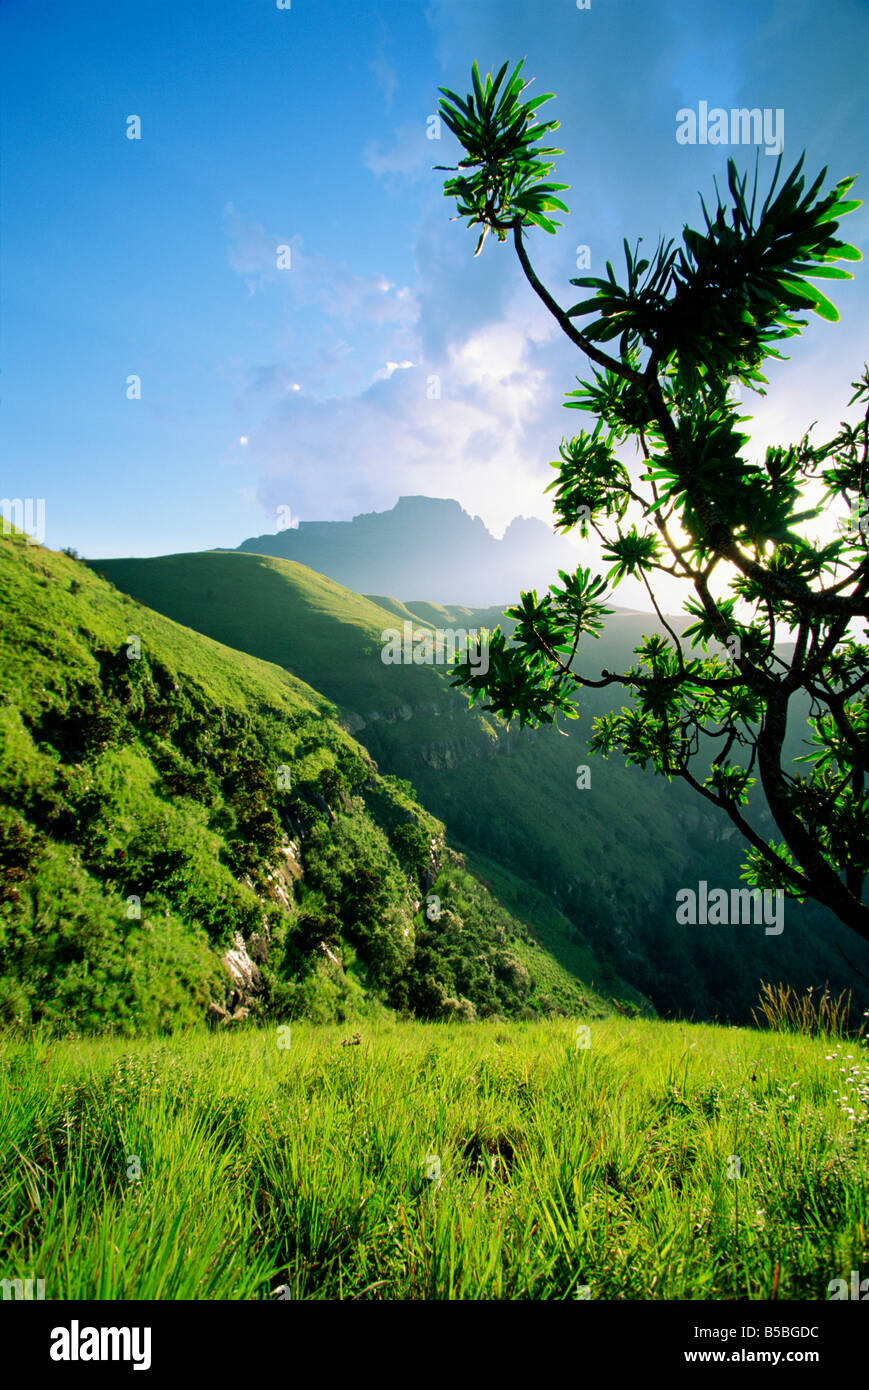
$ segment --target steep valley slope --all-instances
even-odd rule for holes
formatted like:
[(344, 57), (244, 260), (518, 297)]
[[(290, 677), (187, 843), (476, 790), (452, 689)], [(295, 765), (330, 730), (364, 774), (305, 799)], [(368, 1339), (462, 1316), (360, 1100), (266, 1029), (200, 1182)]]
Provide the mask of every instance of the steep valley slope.
[[(451, 688), (444, 665), (383, 664), (383, 633), (410, 621), (416, 629), (494, 626), (501, 616), (497, 607), (483, 610), (357, 594), (295, 562), (248, 552), (205, 552), (146, 559), (93, 562), (117, 587), (191, 628), (292, 671), (336, 703), (345, 727), (363, 743), (382, 771), (404, 778), (490, 884), (507, 874), (514, 908), (519, 909), (522, 894), (542, 893), (566, 921), (568, 938), (589, 944), (596, 954), (665, 1013), (748, 1022), (761, 979), (852, 987), (861, 998), (864, 985), (837, 949), (840, 944), (857, 967), (869, 974), (869, 952), (821, 908), (786, 902), (783, 934), (768, 936), (762, 927), (686, 928), (675, 923), (675, 892), (686, 885), (739, 887), (744, 850), (729, 820), (685, 788), (612, 760), (590, 758), (585, 745), (593, 717), (617, 703), (609, 691), (593, 692), (567, 730), (508, 728)], [(648, 615), (620, 612), (611, 618), (602, 639), (591, 643), (585, 664), (592, 670), (630, 664), (633, 645), (656, 624)], [(762, 803), (754, 817), (764, 834), (775, 830)]]
[(582, 940), (567, 941), (568, 921), (540, 895), (515, 906), (523, 886), (502, 874), (490, 892), (451, 845), (442, 823), (419, 804), (401, 780), (379, 774), (366, 750), (339, 724), (332, 703), (288, 671), (190, 630), (136, 602), (76, 559), (44, 549), (14, 531), (0, 541), (0, 1023), (19, 1029), (45, 1028), (59, 1033), (169, 1031), (209, 1017), (220, 1026), (246, 1017), (342, 1019), (388, 1008), (426, 1019), (649, 1011), (646, 1001)]

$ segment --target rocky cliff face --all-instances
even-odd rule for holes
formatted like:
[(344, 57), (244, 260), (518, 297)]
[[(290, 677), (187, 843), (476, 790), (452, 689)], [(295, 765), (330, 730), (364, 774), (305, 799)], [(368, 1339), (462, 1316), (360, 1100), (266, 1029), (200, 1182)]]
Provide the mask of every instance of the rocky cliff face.
[[(210, 1000), (206, 1019), (213, 1028), (243, 1021), (263, 994), (264, 988), (261, 966), (268, 963), (271, 944), (271, 937), (265, 913), (261, 930), (253, 933), (245, 940), (239, 932), (235, 933), (232, 946), (222, 957), (228, 976), (226, 993), (222, 1001)], [(266, 878), (268, 889), (264, 899), (289, 910), (293, 900), (293, 887), (303, 876), (300, 847), (297, 842), (285, 837), (280, 847), (278, 861)], [(250, 888), (254, 889), (253, 881), (247, 875), (244, 880)]]
[(471, 517), (455, 500), (405, 495), (390, 511), (361, 514), (349, 522), (301, 522), (298, 527), (245, 540), (237, 549), (297, 561), (359, 592), (435, 598), (440, 602), (479, 605), (497, 604), (529, 587), (545, 588), (562, 568), (576, 568), (575, 550), (539, 518), (515, 518), (500, 541), (493, 536), (479, 517)]

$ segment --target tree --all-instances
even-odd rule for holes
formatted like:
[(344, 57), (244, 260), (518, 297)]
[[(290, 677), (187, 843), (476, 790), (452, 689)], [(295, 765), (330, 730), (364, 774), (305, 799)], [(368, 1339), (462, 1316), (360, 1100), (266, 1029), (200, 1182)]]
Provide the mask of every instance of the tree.
[[(589, 748), (683, 780), (729, 816), (750, 846), (743, 877), (749, 884), (819, 901), (869, 941), (869, 910), (861, 898), (869, 861), (869, 798), (867, 794), (869, 649), (857, 624), (869, 617), (867, 462), (869, 451), (869, 370), (852, 387), (863, 416), (825, 444), (799, 443), (767, 449), (763, 463), (749, 460), (734, 384), (764, 395), (764, 360), (781, 357), (780, 344), (806, 327), (806, 310), (834, 323), (839, 314), (813, 280), (853, 278), (835, 262), (860, 260), (859, 251), (837, 239), (838, 219), (861, 204), (847, 198), (853, 177), (822, 193), (826, 168), (806, 190), (802, 157), (783, 183), (780, 157), (765, 199), (728, 160), (728, 195), (710, 213), (701, 199), (705, 230), (684, 229), (681, 245), (661, 240), (649, 259), (624, 242), (625, 275), (573, 279), (587, 296), (565, 310), (539, 281), (529, 258), (525, 237), (533, 226), (555, 235), (564, 185), (548, 181), (558, 151), (538, 144), (559, 122), (538, 123), (536, 111), (552, 94), (525, 101), (521, 62), (505, 81), (508, 65), (483, 82), (474, 63), (473, 90), (465, 99), (442, 87), (441, 117), (466, 151), (444, 186), (463, 220), (481, 229), (475, 256), (489, 233), (513, 243), (526, 280), (591, 366), (592, 376), (567, 394), (565, 405), (597, 417), (592, 429), (562, 440), (552, 485), (558, 530), (595, 534), (602, 543), (607, 575), (564, 572), (546, 595), (526, 591), (507, 613), (517, 624), (509, 640), (500, 628), (491, 635), (487, 673), (462, 662), (452, 681), (501, 716), (531, 726), (577, 716), (576, 698), (585, 687), (622, 686), (634, 703), (595, 720)], [(635, 648), (637, 663), (625, 672), (583, 676), (573, 665), (603, 628), (609, 590), (630, 575), (644, 584), (662, 629)], [(797, 771), (782, 755), (788, 720), (800, 698), (809, 702), (811, 746)], [(685, 621), (670, 623), (659, 608), (653, 579), (664, 573), (686, 584)], [(749, 790), (758, 779), (783, 842), (764, 841), (747, 818)], [(811, 535), (811, 524), (833, 503), (847, 516), (832, 541)], [(618, 450), (635, 443), (640, 463), (626, 462)]]

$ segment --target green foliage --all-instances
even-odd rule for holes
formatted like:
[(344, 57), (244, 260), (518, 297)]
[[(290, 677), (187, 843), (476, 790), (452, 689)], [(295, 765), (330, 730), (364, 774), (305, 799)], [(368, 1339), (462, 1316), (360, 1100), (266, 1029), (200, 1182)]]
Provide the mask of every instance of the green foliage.
[[(386, 1006), (410, 1010), (420, 972), (414, 923), (420, 896), (444, 847), (443, 825), (421, 807), (408, 780), (379, 776), (368, 755), (338, 726), (330, 705), (287, 673), (228, 650), (123, 598), (102, 579), (77, 565), (78, 591), (63, 582), (74, 561), (18, 543), (13, 535), (0, 543), (0, 575), (7, 598), (0, 639), (0, 1023), (21, 1030), (44, 1024), (56, 1031), (167, 1031), (193, 1023), (231, 984), (221, 957), (238, 939), (268, 941), (261, 994), (252, 1007), (262, 1015), (332, 1019)], [(456, 970), (481, 974), (469, 956), (482, 948), (475, 932), (454, 943), (449, 964), (424, 964), (442, 998), (450, 997)], [(487, 1010), (520, 1011), (524, 974), (506, 972), (507, 986), (487, 995)], [(478, 884), (483, 914), (496, 908)], [(497, 909), (510, 929), (522, 931), (503, 909)]]
[(855, 1023), (851, 992), (843, 990), (837, 997), (831, 994), (828, 985), (816, 997), (814, 987), (810, 985), (802, 995), (789, 985), (763, 983), (754, 1017), (758, 1027), (765, 1025), (778, 1032), (841, 1040), (849, 1036), (858, 1040), (865, 1034), (866, 1026), (863, 1020)]
[(793, 316), (808, 309), (833, 322), (839, 318), (835, 308), (809, 279), (853, 277), (833, 262), (860, 259), (859, 251), (835, 237), (839, 219), (861, 203), (845, 198), (855, 179), (843, 179), (825, 196), (818, 198), (826, 173), (825, 169), (806, 192), (801, 158), (775, 194), (782, 165), (779, 158), (768, 195), (757, 210), (757, 176), (749, 200), (746, 175), (741, 178), (732, 159), (727, 166), (730, 207), (720, 199), (711, 215), (703, 202), (705, 234), (685, 226), (681, 249), (660, 241), (652, 262), (632, 254), (625, 239), (626, 285), (620, 286), (608, 261), (607, 278), (581, 277), (570, 283), (596, 293), (567, 311), (569, 318), (599, 315), (581, 330), (587, 342), (607, 342), (618, 337), (621, 359), (644, 348), (651, 353), (657, 372), (672, 370), (677, 388), (691, 393), (709, 381), (724, 381), (733, 376), (749, 385), (765, 381), (758, 368), (766, 357), (782, 357), (775, 345), (801, 331), (806, 321)]
[[(606, 277), (583, 277), (570, 283), (595, 293), (564, 311), (540, 283), (528, 257), (524, 235), (539, 222), (510, 193), (526, 173), (532, 116), (516, 107), (517, 94), (495, 106), (495, 85), (482, 91), (474, 66), (476, 106), (447, 93), (442, 111), (478, 174), (446, 181), (445, 194), (457, 197), (459, 214), (513, 240), (525, 277), (572, 342), (589, 358), (594, 372), (565, 403), (597, 416), (594, 430), (561, 443), (554, 489), (559, 529), (595, 533), (609, 568), (605, 578), (582, 570), (542, 597), (526, 592), (508, 614), (517, 620), (513, 635), (493, 634), (487, 674), (463, 662), (454, 683), (498, 715), (533, 726), (575, 716), (578, 694), (614, 685), (633, 695), (634, 703), (597, 719), (589, 747), (685, 783), (728, 817), (749, 844), (748, 881), (774, 883), (799, 900), (813, 898), (869, 942), (869, 909), (862, 899), (869, 865), (869, 650), (858, 625), (869, 617), (869, 547), (866, 463), (869, 452), (869, 368), (851, 385), (862, 414), (828, 442), (767, 449), (763, 463), (746, 459), (745, 420), (728, 391), (732, 381), (763, 393), (762, 364), (806, 325), (806, 309), (833, 323), (839, 314), (813, 281), (852, 278), (837, 262), (860, 260), (860, 252), (836, 236), (841, 218), (859, 206), (847, 177), (823, 194), (826, 169), (807, 187), (802, 158), (782, 182), (780, 158), (765, 197), (728, 160), (727, 193), (710, 212), (702, 202), (705, 230), (684, 227), (681, 248), (662, 240), (650, 259), (624, 241), (625, 283), (607, 262)], [(666, 634), (636, 646), (637, 665), (591, 677), (577, 671), (583, 635), (598, 636), (609, 590), (630, 577), (642, 581)], [(802, 719), (809, 700), (813, 738), (809, 775), (792, 772), (784, 749), (789, 720)], [(695, 593), (684, 605), (692, 624), (667, 622), (657, 604), (652, 580), (666, 572)], [(808, 529), (822, 511), (805, 499), (820, 492), (851, 512), (836, 539), (825, 543)], [(747, 813), (748, 789), (759, 779), (766, 805), (785, 842), (781, 849), (758, 832)], [(633, 440), (643, 462), (636, 482), (615, 450)]]
[[(574, 1022), (481, 1022), (473, 1028), (367, 1019), (348, 996), (346, 1022), (336, 1027), (294, 1022), (283, 1037), (274, 1029), (210, 1037), (198, 1029), (161, 1042), (112, 1040), (0, 1042), (0, 1164), (0, 1235), (6, 1276), (45, 1278), (47, 1300), (270, 1300), (284, 1283), (294, 1300), (767, 1300), (825, 1300), (831, 1280), (866, 1265), (866, 1105), (854, 1104), (854, 1119), (838, 1103), (843, 1077), (824, 1037), (585, 1016), (589, 1046), (578, 1049)], [(340, 987), (324, 980), (297, 986), (313, 1012), (339, 1004)], [(740, 1158), (740, 1181), (732, 1181), (732, 1154)]]
[[(738, 884), (741, 862), (738, 839), (725, 813), (675, 778), (668, 784), (619, 759), (594, 762), (589, 787), (577, 789), (577, 764), (587, 761), (585, 745), (593, 718), (620, 711), (620, 686), (585, 688), (580, 718), (562, 729), (505, 728), (449, 687), (442, 667), (384, 665), (378, 658), (380, 632), (398, 617), (425, 626), (491, 628), (501, 621), (505, 643), (518, 622), (495, 609), (476, 610), (363, 598), (301, 565), (259, 554), (205, 553), (100, 563), (100, 568), (142, 602), (191, 628), (293, 671), (339, 706), (376, 762), (382, 775), (375, 776), (360, 747), (338, 760), (352, 790), (390, 842), (398, 825), (417, 825), (437, 845), (445, 827), (449, 844), (460, 846), (473, 873), (491, 888), (491, 897), (528, 928), (527, 942), (514, 930), (514, 947), (537, 983), (529, 1007), (572, 1012), (591, 990), (622, 1007), (650, 998), (657, 1012), (747, 1023), (760, 980), (778, 972), (800, 986), (806, 977), (829, 978), (837, 990), (855, 982), (842, 951), (869, 975), (869, 952), (818, 906), (789, 903), (784, 937), (743, 936), (736, 951), (730, 934), (685, 934), (673, 925), (674, 893), (694, 880)], [(640, 655), (658, 675), (679, 670), (665, 627), (649, 635), (648, 618), (623, 612), (600, 619), (588, 609), (587, 647), (595, 670), (625, 671)], [(293, 789), (280, 793), (277, 804), (286, 830), (303, 848), (308, 831), (349, 809), (343, 795), (324, 792), (323, 773), (293, 767)], [(777, 830), (755, 787), (748, 786), (747, 814), (766, 844)], [(808, 704), (787, 735), (788, 758), (806, 750)], [(747, 714), (756, 697), (736, 685), (725, 692), (729, 707)], [(558, 580), (559, 589), (571, 581), (576, 605), (592, 597), (583, 572)], [(317, 728), (307, 720), (296, 726), (302, 748), (316, 748)], [(730, 666), (701, 644), (698, 655), (724, 676)], [(408, 886), (414, 901), (434, 890), (416, 880)], [(395, 989), (394, 1008), (409, 1009), (408, 999)], [(348, 963), (353, 949), (345, 942), (340, 957)], [(292, 971), (313, 967), (294, 957)], [(283, 971), (270, 982), (275, 992), (285, 977)]]
[(430, 845), (428, 836), (420, 826), (412, 824), (403, 824), (396, 827), (391, 836), (391, 843), (406, 872), (422, 886), (430, 858)]
[(163, 1032), (190, 1025), (202, 1017), (210, 992), (219, 990), (222, 972), (201, 930), (196, 930), (173, 914), (165, 913), (133, 923), (127, 919), (121, 899), (108, 900), (66, 847), (47, 845), (11, 898), (0, 905), (0, 1023), (22, 1030), (40, 1022), (63, 1034), (111, 1030), (129, 1034), (136, 1031)]
[(553, 195), (567, 186), (544, 181), (554, 166), (548, 157), (562, 151), (538, 146), (537, 140), (559, 126), (557, 120), (539, 124), (535, 112), (550, 96), (546, 94), (523, 104), (519, 98), (529, 84), (519, 77), (523, 65), (520, 61), (501, 91), (508, 64), (504, 64), (493, 81), (490, 73), (482, 83), (476, 64), (472, 68), (473, 92), (464, 100), (447, 88), (441, 88), (444, 97), (439, 106), (444, 123), (458, 136), (467, 153), (457, 168), (475, 172), (459, 174), (445, 183), (445, 194), (456, 198), (460, 217), (466, 218), (469, 226), (483, 225), (475, 253), (479, 254), (488, 231), (493, 230), (502, 242), (517, 217), (552, 234), (560, 224), (546, 215), (555, 210), (567, 212), (566, 205)]

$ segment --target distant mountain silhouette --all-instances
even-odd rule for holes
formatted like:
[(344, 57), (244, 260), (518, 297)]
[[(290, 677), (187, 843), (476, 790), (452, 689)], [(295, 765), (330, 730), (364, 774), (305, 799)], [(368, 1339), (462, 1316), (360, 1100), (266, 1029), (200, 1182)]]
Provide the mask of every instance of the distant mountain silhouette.
[(516, 517), (498, 541), (479, 517), (471, 517), (456, 500), (404, 495), (390, 511), (360, 514), (347, 522), (300, 522), (298, 527), (245, 540), (237, 549), (297, 561), (358, 592), (390, 595), (406, 600), (426, 599), (444, 603), (482, 606), (516, 601), (522, 589), (545, 589), (561, 569), (576, 569), (576, 552), (545, 523), (535, 518)]

